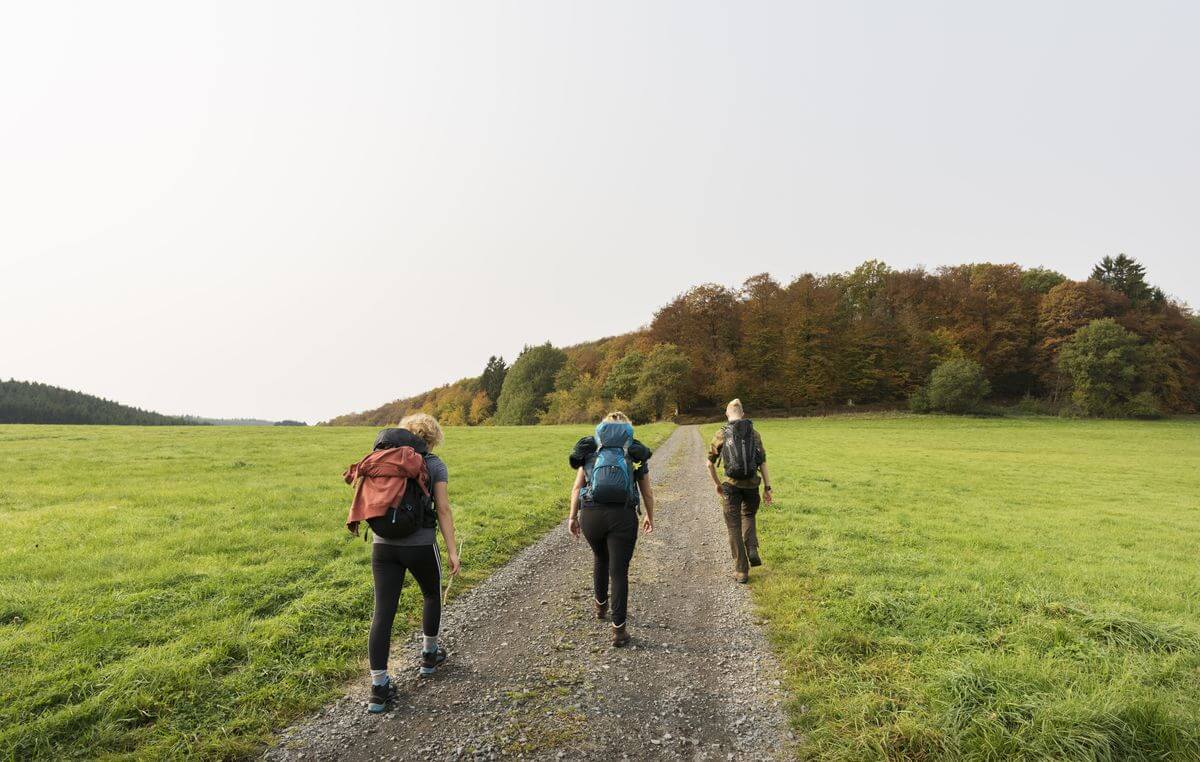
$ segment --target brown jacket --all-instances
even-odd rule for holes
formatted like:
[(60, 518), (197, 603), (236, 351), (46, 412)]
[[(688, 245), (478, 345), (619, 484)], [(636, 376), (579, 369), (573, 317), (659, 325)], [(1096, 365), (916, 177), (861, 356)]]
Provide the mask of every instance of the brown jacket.
[(389, 508), (398, 504), (407, 487), (409, 479), (416, 478), (426, 495), (430, 495), (429, 480), (424, 458), (411, 447), (399, 447), (374, 451), (345, 471), (343, 477), (347, 484), (353, 483), (355, 488), (353, 500), (346, 522), (347, 529), (357, 535), (359, 522), (384, 515)]

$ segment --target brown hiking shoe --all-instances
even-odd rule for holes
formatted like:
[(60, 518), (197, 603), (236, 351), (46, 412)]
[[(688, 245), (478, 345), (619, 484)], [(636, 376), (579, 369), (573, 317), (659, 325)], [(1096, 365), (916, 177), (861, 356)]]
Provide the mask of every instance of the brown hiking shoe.
[(628, 634), (627, 627), (624, 625), (613, 627), (613, 636), (612, 645), (615, 647), (621, 647), (630, 642), (630, 635)]
[(606, 602), (602, 603), (594, 602), (594, 609), (597, 620), (603, 620), (607, 619), (608, 613), (608, 603)]

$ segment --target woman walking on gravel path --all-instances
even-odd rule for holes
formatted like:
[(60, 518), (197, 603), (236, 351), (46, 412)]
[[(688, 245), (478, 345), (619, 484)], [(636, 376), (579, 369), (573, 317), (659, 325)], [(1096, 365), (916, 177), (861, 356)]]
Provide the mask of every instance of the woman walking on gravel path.
[[(430, 452), (443, 441), (443, 431), (431, 415), (420, 413), (405, 417), (396, 428), (383, 429), (376, 441), (373, 453), (346, 472), (346, 479), (358, 484), (351, 519), (357, 518), (356, 510), (365, 510), (375, 538), (372, 547), (372, 572), (374, 584), (374, 611), (368, 645), (372, 689), (368, 710), (373, 713), (385, 712), (393, 691), (387, 668), (392, 628), (406, 572), (412, 573), (423, 595), (423, 644), (418, 674), (427, 678), (448, 656), (438, 643), (441, 614), (441, 559), (435, 534), (439, 526), (446, 543), (450, 572), (457, 575), (460, 566), (448, 493), (448, 470), (444, 461)], [(372, 510), (365, 506), (383, 506), (386, 511)], [(357, 523), (352, 521), (351, 530), (357, 532)]]
[(633, 425), (623, 412), (612, 412), (598, 425), (594, 436), (584, 437), (576, 445), (568, 461), (577, 471), (571, 494), (568, 528), (574, 537), (584, 534), (594, 554), (593, 576), (595, 613), (598, 619), (606, 619), (609, 610), (611, 593), (612, 644), (617, 648), (630, 641), (627, 624), (628, 573), (638, 534), (639, 501), (644, 500), (646, 514), (642, 524), (643, 532), (653, 532), (654, 500), (649, 478), (648, 463), (652, 451), (633, 437)]

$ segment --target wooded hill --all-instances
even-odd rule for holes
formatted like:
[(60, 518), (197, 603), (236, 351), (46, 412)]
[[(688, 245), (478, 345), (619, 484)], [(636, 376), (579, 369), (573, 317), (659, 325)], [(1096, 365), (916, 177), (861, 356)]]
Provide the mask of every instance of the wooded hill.
[(641, 331), (560, 349), (547, 344), (527, 347), (510, 368), (494, 356), (481, 374), (367, 411), (332, 419), (334, 425), (385, 425), (419, 409), (450, 425), (595, 422), (609, 409), (624, 408), (639, 422), (718, 405), (739, 396), (750, 410), (776, 409), (795, 412), (872, 404), (930, 404), (924, 390), (936, 368), (947, 366), (946, 384), (974, 372), (972, 391), (996, 399), (1021, 400), (1040, 411), (1109, 416), (1196, 412), (1200, 407), (1200, 318), (1147, 281), (1144, 267), (1123, 254), (1104, 258), (1083, 281), (1046, 269), (987, 263), (900, 271), (870, 260), (851, 272), (829, 275), (805, 274), (784, 285), (765, 274), (750, 277), (737, 289), (714, 284), (696, 286), (657, 311), (650, 325)]
[(40, 383), (10, 380), (0, 382), (0, 423), (78, 424), (137, 425), (199, 425), (199, 420), (164, 415), (121, 404), (95, 396)]

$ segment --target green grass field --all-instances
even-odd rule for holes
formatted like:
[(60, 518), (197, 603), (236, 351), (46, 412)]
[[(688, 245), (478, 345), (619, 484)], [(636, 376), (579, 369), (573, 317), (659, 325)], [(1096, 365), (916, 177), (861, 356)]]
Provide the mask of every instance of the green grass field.
[(790, 709), (805, 759), (1200, 759), (1200, 421), (1130, 422), (892, 416), (862, 416), (761, 422), (779, 507), (761, 509), (760, 532), (766, 566), (755, 571), (751, 587), (789, 677)]
[[(133, 758), (244, 757), (256, 755), (273, 730), (328, 700), (363, 665), (371, 604), (369, 548), (343, 529), (351, 490), (339, 480), (343, 468), (370, 449), (374, 429), (200, 428), (0, 426), (0, 759), (126, 756)], [(565, 454), (587, 427), (450, 428), (440, 452), (449, 466), (458, 535), (465, 539), (464, 572), (453, 591), (462, 593), (564, 516), (571, 477)], [(414, 624), (420, 592), (407, 585), (398, 635)], [(652, 446), (670, 434), (670, 425), (639, 427), (639, 436)]]

